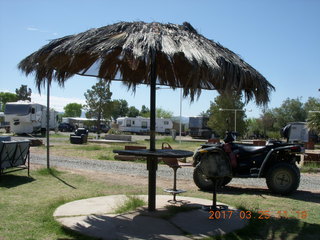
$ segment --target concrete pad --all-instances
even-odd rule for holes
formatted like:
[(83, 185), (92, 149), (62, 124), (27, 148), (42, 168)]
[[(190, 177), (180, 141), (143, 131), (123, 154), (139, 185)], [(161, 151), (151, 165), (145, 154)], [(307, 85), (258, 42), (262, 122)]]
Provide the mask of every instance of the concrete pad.
[(190, 234), (195, 238), (202, 238), (210, 236), (221, 235), (240, 229), (246, 226), (248, 222), (246, 220), (242, 220), (239, 215), (239, 211), (232, 212), (231, 216), (231, 211), (227, 210), (223, 216), (223, 213), (219, 219), (209, 219), (212, 214), (206, 211), (200, 210), (196, 210), (192, 211), (179, 213), (173, 217), (170, 221), (172, 223), (176, 226), (186, 231)]
[(164, 219), (145, 216), (140, 215), (137, 211), (131, 214), (117, 215), (112, 214), (108, 215), (96, 215), (77, 217), (73, 217), (58, 219), (62, 224), (74, 230), (82, 233), (86, 235), (100, 238), (108, 240), (111, 239), (173, 239), (190, 240), (190, 238), (184, 237), (182, 231), (177, 228)]
[(118, 206), (123, 204), (126, 199), (126, 195), (113, 195), (111, 196), (106, 196), (79, 200), (67, 203), (61, 206), (56, 209), (53, 215), (54, 217), (77, 216), (89, 215), (94, 214), (113, 213), (117, 207)]
[[(173, 216), (168, 215), (167, 205), (174, 205), (167, 202), (172, 199), (172, 195), (157, 195), (156, 207), (157, 211), (153, 212), (148, 212), (146, 207), (138, 209), (132, 212), (123, 214), (114, 214), (115, 209), (128, 198), (124, 195), (114, 195), (80, 200), (68, 203), (58, 207), (54, 213), (56, 220), (66, 227), (84, 234), (105, 239), (191, 239), (186, 237), (186, 233), (191, 235), (191, 238), (201, 238), (216, 235), (221, 235), (243, 227), (248, 223), (240, 218), (236, 210), (230, 218), (210, 220), (211, 213), (201, 210), (201, 206), (206, 205), (211, 205), (213, 201), (204, 199), (178, 196), (176, 206), (183, 205), (199, 209), (178, 213)], [(147, 201), (147, 195), (137, 195), (142, 199)]]

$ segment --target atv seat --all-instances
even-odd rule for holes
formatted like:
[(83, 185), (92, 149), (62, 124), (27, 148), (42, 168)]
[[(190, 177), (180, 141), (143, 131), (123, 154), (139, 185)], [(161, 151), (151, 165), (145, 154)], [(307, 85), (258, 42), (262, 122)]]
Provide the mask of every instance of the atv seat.
[(239, 153), (242, 154), (248, 153), (249, 154), (255, 154), (262, 153), (269, 150), (269, 146), (259, 146), (243, 145), (239, 145), (241, 144), (237, 145), (239, 150)]

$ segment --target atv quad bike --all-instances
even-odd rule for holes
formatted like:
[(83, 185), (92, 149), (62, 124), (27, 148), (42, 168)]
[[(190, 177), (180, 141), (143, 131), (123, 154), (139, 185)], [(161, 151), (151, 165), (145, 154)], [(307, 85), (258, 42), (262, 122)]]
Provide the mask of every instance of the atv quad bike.
[(284, 143), (279, 141), (270, 142), (265, 146), (256, 146), (234, 143), (234, 137), (233, 133), (228, 132), (224, 140), (224, 144), (219, 143), (215, 144), (203, 144), (195, 153), (193, 159), (194, 170), (193, 177), (195, 184), (202, 190), (213, 190), (213, 183), (203, 172), (201, 165), (202, 160), (209, 157), (212, 154), (218, 155), (222, 157), (223, 153), (230, 160), (230, 164), (232, 168), (232, 177), (225, 177), (219, 180), (218, 186), (222, 186), (226, 185), (234, 178), (265, 178), (268, 188), (274, 193), (286, 195), (291, 193), (298, 188), (300, 181), (300, 171), (296, 164), (296, 163), (300, 161), (300, 155), (303, 151), (300, 145)]

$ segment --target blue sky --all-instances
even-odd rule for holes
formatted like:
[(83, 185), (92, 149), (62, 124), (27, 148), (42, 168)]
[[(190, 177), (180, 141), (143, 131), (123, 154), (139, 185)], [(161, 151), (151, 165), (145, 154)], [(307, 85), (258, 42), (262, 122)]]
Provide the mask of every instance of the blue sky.
[[(276, 91), (271, 94), (270, 108), (279, 107), (286, 98), (294, 98), (301, 97), (304, 102), (310, 97), (320, 97), (320, 77), (319, 73), (320, 65), (320, 0), (271, 0), (267, 1), (247, 0), (226, 0), (222, 1), (210, 0), (195, 1), (181, 0), (168, 0), (154, 1), (138, 0), (134, 1), (126, 0), (109, 1), (105, 0), (0, 0), (0, 91), (8, 91), (13, 92), (22, 84), (27, 84), (33, 91), (32, 100), (38, 102), (45, 102), (45, 89), (41, 89), (43, 95), (39, 96), (32, 76), (26, 77), (17, 69), (17, 65), (21, 60), (53, 39), (114, 23), (120, 21), (138, 21), (172, 23), (182, 24), (185, 20), (189, 22), (204, 36), (218, 42), (238, 54), (267, 78), (269, 82), (275, 86)], [(66, 82), (65, 88), (61, 88), (54, 82), (51, 91), (51, 105), (60, 111), (68, 102), (75, 102), (84, 103), (84, 92), (97, 82), (95, 78), (76, 76)], [(131, 106), (135, 106), (140, 109), (143, 104), (149, 105), (149, 89), (145, 86), (138, 87), (134, 95), (119, 83), (111, 83), (112, 99), (126, 99)], [(191, 104), (189, 99), (183, 99), (182, 116), (194, 116), (208, 109), (211, 101), (218, 95), (215, 91), (204, 91), (199, 99)], [(164, 89), (157, 91), (157, 106), (172, 111), (175, 115), (179, 115), (180, 90)], [(246, 108), (253, 110), (247, 113), (248, 117), (258, 117), (262, 110), (250, 102)]]

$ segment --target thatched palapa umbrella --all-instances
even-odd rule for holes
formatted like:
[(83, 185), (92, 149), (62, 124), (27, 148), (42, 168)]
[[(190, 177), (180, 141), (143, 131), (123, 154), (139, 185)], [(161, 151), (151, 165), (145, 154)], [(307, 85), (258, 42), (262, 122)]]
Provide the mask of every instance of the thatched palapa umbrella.
[[(122, 82), (134, 91), (137, 84), (145, 84), (150, 85), (150, 151), (155, 151), (155, 100), (156, 85), (165, 85), (174, 88), (182, 88), (185, 96), (190, 96), (191, 100), (200, 95), (202, 89), (216, 90), (220, 93), (242, 92), (247, 101), (254, 99), (258, 105), (266, 104), (269, 100), (269, 94), (274, 88), (262, 75), (230, 50), (213, 41), (206, 38), (200, 34), (187, 22), (182, 25), (170, 24), (135, 22), (121, 22), (99, 28), (91, 29), (82, 33), (63, 37), (52, 41), (20, 62), (19, 67), (25, 74), (35, 73), (36, 84), (40, 90), (41, 85), (49, 84), (55, 79), (62, 87), (66, 80), (76, 74), (96, 77), (111, 81), (119, 75)], [(149, 172), (149, 184), (155, 185), (155, 175), (156, 165)], [(149, 209), (153, 210), (155, 202), (149, 202)], [(150, 175), (154, 182), (150, 184)]]

